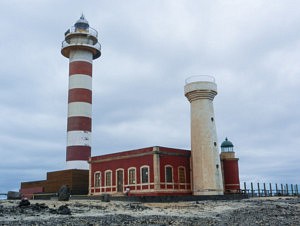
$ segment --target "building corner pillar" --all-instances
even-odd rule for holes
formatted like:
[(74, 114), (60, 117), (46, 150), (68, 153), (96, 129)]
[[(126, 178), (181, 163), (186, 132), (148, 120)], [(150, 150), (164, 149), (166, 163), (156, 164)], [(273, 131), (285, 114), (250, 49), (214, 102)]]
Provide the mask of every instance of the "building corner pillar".
[(156, 190), (160, 190), (160, 154), (159, 147), (155, 146), (157, 147), (153, 147), (153, 165), (154, 181), (154, 189)]

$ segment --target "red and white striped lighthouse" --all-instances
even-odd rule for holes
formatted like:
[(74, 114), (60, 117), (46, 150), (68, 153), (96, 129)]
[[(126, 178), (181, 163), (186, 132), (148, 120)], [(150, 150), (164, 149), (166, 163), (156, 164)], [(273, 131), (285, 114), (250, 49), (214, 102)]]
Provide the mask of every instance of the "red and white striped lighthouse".
[(62, 43), (61, 54), (69, 59), (69, 79), (68, 102), (67, 136), (66, 159), (68, 169), (88, 169), (88, 159), (91, 155), (91, 143), (92, 121), (92, 68), (93, 60), (99, 58), (101, 54), (101, 46), (98, 42), (98, 35), (97, 31), (90, 27), (88, 22), (83, 15), (82, 15), (78, 21), (69, 29), (65, 33), (65, 39)]

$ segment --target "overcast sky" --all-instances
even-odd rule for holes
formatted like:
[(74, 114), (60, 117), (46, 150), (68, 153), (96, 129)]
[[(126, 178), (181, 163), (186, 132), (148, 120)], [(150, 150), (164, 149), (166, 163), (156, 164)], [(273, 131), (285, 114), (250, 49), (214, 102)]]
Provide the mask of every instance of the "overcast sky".
[(2, 0), (0, 4), (1, 26), (0, 58), (1, 62), (0, 73), (0, 152), (2, 160), (0, 164), (0, 193), (10, 190), (18, 190), (21, 181), (44, 180), (47, 172), (65, 169), (68, 78), (68, 59), (61, 55), (60, 50), (65, 31), (75, 23), (83, 12), (92, 27), (99, 31), (99, 41), (102, 46), (102, 56), (93, 62), (93, 156), (151, 146), (161, 146), (190, 149), (190, 106), (183, 92), (186, 78), (193, 75), (208, 74), (215, 77), (219, 92), (214, 101), (215, 113), (219, 146), (226, 137), (233, 142), (239, 162), (241, 182), (299, 183), (300, 161), (299, 149), (300, 145), (300, 96), (300, 1), (278, 0), (219, 1), (205, 0), (147, 0), (107, 1), (93, 0), (89, 1), (33, 0)]

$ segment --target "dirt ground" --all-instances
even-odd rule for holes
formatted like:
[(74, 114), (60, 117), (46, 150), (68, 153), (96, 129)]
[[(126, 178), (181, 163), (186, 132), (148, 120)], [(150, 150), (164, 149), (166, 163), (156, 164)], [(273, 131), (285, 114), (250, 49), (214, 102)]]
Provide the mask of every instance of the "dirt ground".
[(230, 201), (204, 201), (188, 202), (166, 203), (140, 203), (115, 201), (107, 202), (102, 202), (98, 200), (71, 200), (66, 202), (49, 200), (30, 200), (30, 206), (18, 207), (20, 201), (0, 200), (0, 225), (103, 225), (300, 225), (300, 197), (273, 197), (271, 198), (254, 198)]

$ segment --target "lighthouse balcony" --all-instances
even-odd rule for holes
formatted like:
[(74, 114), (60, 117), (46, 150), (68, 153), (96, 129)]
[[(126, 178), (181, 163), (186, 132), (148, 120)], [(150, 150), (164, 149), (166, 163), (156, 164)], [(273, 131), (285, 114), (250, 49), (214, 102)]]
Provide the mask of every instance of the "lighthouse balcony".
[(85, 38), (77, 38), (73, 39), (73, 38), (70, 40), (66, 40), (62, 42), (62, 46), (61, 51), (62, 55), (68, 58), (69, 58), (70, 51), (73, 50), (78, 49), (85, 50), (89, 51), (93, 53), (93, 59), (96, 59), (101, 56), (101, 46), (98, 42), (94, 44), (93, 40), (92, 40)]
[(207, 75), (196, 75), (188, 77), (185, 81), (185, 84), (187, 84), (195, 82), (210, 82), (215, 83), (215, 78), (213, 76)]
[(214, 98), (217, 94), (217, 86), (215, 82), (215, 78), (211, 76), (206, 75), (203, 75), (199, 76), (192, 76), (186, 79), (186, 84), (184, 88), (184, 92), (186, 97), (188, 98), (190, 102), (195, 100), (202, 99), (206, 99), (213, 100)]
[(94, 44), (91, 40), (85, 39), (77, 39), (75, 40), (66, 40), (62, 42), (62, 47), (61, 47), (62, 49), (70, 46), (74, 46), (79, 45), (79, 46), (83, 45), (81, 46), (86, 46), (97, 49), (100, 51), (101, 50), (101, 46), (98, 42)]
[(94, 29), (90, 27), (86, 28), (87, 29), (80, 28), (73, 26), (65, 32), (65, 37), (76, 34), (87, 34), (87, 35), (95, 37), (97, 40), (98, 36), (98, 32)]

